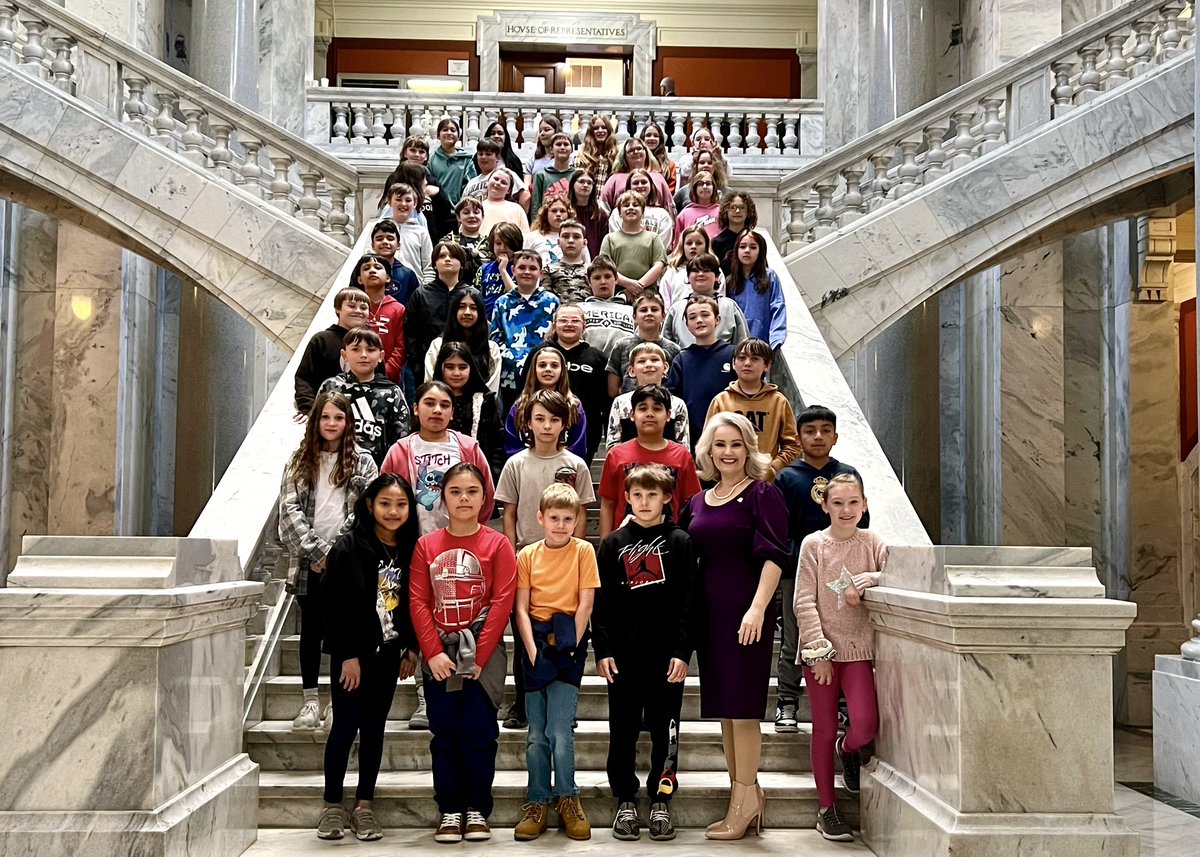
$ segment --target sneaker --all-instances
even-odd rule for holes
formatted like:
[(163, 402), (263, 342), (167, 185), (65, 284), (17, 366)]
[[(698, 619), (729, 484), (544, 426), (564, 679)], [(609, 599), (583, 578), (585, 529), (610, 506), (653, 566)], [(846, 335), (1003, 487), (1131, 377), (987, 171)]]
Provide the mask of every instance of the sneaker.
[(434, 838), (435, 842), (452, 844), (462, 842), (463, 836), (462, 813), (443, 813), (440, 824), (435, 833)]
[(640, 839), (641, 832), (635, 803), (630, 801), (620, 803), (616, 813), (612, 829), (614, 838), (623, 841), (635, 841)]
[(561, 825), (570, 840), (589, 840), (591, 836), (591, 828), (578, 796), (567, 796), (559, 799), (556, 810), (560, 818)]
[(407, 728), (411, 730), (429, 730), (429, 723), (425, 699), (422, 686), (418, 684), (417, 702), (417, 706), (408, 721)]
[(787, 698), (781, 698), (778, 703), (777, 711), (774, 723), (774, 728), (776, 733), (786, 734), (799, 732), (799, 726), (797, 718), (797, 701)]
[(504, 729), (516, 730), (527, 729), (528, 723), (526, 714), (523, 710), (519, 710), (515, 704), (506, 711), (502, 725)]
[(519, 841), (531, 841), (537, 839), (547, 828), (549, 809), (545, 804), (531, 802), (523, 804), (522, 811), (522, 817), (514, 830), (514, 840)]
[(350, 827), (359, 841), (374, 841), (383, 838), (383, 831), (371, 808), (366, 806), (356, 806), (353, 811), (350, 820)]
[(346, 810), (340, 805), (326, 805), (323, 810), (318, 822), (317, 831), (318, 838), (324, 840), (341, 840), (344, 836), (344, 830), (347, 825)]
[(670, 804), (665, 802), (651, 803), (649, 819), (649, 838), (653, 841), (669, 841), (674, 839), (676, 835), (670, 813)]
[(843, 744), (845, 735), (838, 737), (835, 743), (835, 749), (842, 765), (844, 785), (847, 791), (856, 795), (860, 793), (860, 778), (861, 756), (859, 751), (848, 752), (844, 749)]
[(473, 842), (490, 840), (491, 836), (490, 828), (483, 814), (475, 810), (468, 808), (466, 815), (466, 820), (463, 838), (467, 841)]
[(331, 703), (326, 706), (322, 720), (322, 729), (326, 732), (330, 732), (333, 727), (333, 708)]
[(853, 842), (853, 835), (851, 827), (841, 818), (836, 805), (818, 812), (816, 829), (826, 840), (845, 842)]
[(321, 725), (318, 701), (313, 700), (306, 700), (301, 708), (299, 713), (291, 724), (294, 731), (314, 731)]

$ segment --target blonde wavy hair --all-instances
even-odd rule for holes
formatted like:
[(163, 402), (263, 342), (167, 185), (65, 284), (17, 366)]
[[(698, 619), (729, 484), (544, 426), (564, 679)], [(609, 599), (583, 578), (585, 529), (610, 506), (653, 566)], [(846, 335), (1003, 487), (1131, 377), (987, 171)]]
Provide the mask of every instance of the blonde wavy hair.
[(757, 481), (768, 479), (771, 457), (758, 451), (758, 440), (756, 432), (746, 416), (733, 412), (719, 412), (708, 419), (696, 447), (696, 458), (700, 479), (711, 481), (720, 479), (720, 474), (714, 463), (711, 452), (715, 434), (718, 429), (727, 426), (732, 426), (739, 431), (747, 450), (745, 469), (747, 476)]

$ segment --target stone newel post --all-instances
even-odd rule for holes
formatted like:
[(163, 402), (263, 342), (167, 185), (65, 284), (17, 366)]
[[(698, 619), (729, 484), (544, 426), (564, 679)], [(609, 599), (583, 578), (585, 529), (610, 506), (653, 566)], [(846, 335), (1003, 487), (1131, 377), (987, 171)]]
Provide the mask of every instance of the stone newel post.
[(256, 839), (258, 767), (242, 751), (242, 702), (245, 626), (260, 598), (262, 585), (243, 580), (234, 542), (164, 538), (26, 537), (23, 553), (0, 596), (0, 668), (6, 727), (0, 731), (0, 853), (38, 855), (238, 855)]
[(1200, 802), (1200, 731), (1200, 617), (1190, 623), (1194, 637), (1183, 644), (1180, 656), (1156, 655), (1153, 676), (1154, 771), (1156, 788), (1193, 802)]
[(862, 825), (865, 843), (881, 857), (946, 857), (950, 855), (1098, 855), (1136, 857), (1139, 839), (1114, 812), (1112, 661), (1136, 612), (1135, 604), (1105, 599), (1087, 548), (893, 547), (879, 588), (867, 591), (867, 604), (876, 633), (876, 666), (881, 729), (875, 762), (863, 769)]

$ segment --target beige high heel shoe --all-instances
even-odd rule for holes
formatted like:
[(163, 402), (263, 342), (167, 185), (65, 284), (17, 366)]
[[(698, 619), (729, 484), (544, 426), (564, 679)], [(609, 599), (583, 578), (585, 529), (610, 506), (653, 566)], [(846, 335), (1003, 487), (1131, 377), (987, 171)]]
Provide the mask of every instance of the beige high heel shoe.
[(744, 784), (735, 782), (732, 788), (731, 801), (728, 815), (721, 822), (706, 829), (705, 838), (715, 840), (738, 840), (743, 838), (752, 824), (756, 835), (762, 831), (765, 800), (761, 795), (757, 784)]

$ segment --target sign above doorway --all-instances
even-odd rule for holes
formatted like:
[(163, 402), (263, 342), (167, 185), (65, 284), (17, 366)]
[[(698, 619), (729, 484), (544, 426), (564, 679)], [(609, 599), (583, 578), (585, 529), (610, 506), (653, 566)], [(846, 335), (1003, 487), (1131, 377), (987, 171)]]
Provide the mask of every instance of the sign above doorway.
[(498, 92), (501, 88), (500, 44), (505, 43), (544, 44), (548, 43), (579, 46), (594, 45), (619, 45), (632, 47), (634, 95), (654, 95), (653, 65), (657, 52), (657, 29), (654, 21), (644, 21), (639, 14), (616, 14), (592, 13), (585, 16), (567, 13), (502, 11), (489, 16), (479, 16), (476, 27), (476, 52), (480, 59), (480, 90)]

